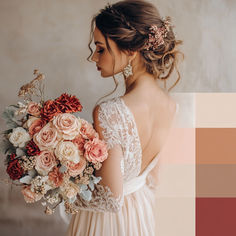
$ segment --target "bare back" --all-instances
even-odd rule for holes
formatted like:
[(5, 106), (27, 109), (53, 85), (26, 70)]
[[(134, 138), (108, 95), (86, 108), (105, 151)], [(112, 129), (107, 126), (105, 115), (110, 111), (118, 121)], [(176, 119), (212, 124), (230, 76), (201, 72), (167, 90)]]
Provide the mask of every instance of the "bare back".
[(156, 85), (150, 83), (146, 83), (122, 97), (125, 103), (130, 109), (134, 116), (139, 136), (142, 149), (142, 158), (141, 173), (158, 153), (159, 153), (165, 143), (168, 135), (175, 115), (176, 107), (176, 103), (172, 98)]

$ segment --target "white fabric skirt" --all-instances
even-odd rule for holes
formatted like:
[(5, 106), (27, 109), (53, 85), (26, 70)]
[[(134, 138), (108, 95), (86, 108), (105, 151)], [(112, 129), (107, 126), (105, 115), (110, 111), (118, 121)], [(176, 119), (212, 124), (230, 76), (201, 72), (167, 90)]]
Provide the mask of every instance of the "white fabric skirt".
[(116, 213), (108, 212), (94, 212), (90, 211), (82, 210), (72, 216), (69, 226), (67, 230), (67, 236), (156, 236), (155, 219), (155, 192), (146, 184), (134, 192), (124, 196), (124, 203), (120, 211)]

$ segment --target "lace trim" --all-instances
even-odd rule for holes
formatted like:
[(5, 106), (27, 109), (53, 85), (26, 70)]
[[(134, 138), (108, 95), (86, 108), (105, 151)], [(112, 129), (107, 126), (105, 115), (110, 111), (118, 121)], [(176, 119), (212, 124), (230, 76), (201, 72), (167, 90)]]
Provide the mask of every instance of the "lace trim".
[(124, 198), (123, 194), (116, 198), (113, 195), (113, 194), (108, 186), (103, 186), (99, 184), (96, 184), (93, 193), (92, 198), (89, 202), (83, 199), (78, 195), (77, 194), (77, 198), (74, 203), (70, 204), (69, 203), (65, 204), (67, 214), (68, 213), (74, 214), (76, 213), (80, 210), (84, 210), (96, 212), (117, 212), (122, 208), (124, 200)]
[[(128, 156), (127, 160), (133, 168), (132, 172), (133, 174), (130, 179), (139, 175), (141, 170), (142, 155), (142, 151), (141, 144), (135, 119), (133, 114), (129, 108), (121, 97), (118, 97), (118, 98), (126, 111), (127, 116), (128, 114), (127, 123), (127, 129), (128, 131), (130, 126), (131, 130), (131, 133), (133, 140), (132, 139), (130, 144), (134, 147), (131, 150), (132, 153), (133, 151), (133, 155), (129, 156)], [(128, 137), (129, 133), (129, 131), (127, 135)], [(127, 154), (130, 155), (130, 154), (131, 153)]]
[(117, 97), (110, 100), (100, 103), (100, 107), (98, 117), (100, 124), (103, 129), (103, 135), (109, 149), (113, 147), (117, 144), (121, 144), (123, 151), (123, 158), (121, 161), (121, 171), (123, 175), (123, 180), (127, 181), (139, 175), (141, 168), (142, 155), (142, 151), (139, 137), (138, 132), (133, 114), (126, 105), (121, 97)]

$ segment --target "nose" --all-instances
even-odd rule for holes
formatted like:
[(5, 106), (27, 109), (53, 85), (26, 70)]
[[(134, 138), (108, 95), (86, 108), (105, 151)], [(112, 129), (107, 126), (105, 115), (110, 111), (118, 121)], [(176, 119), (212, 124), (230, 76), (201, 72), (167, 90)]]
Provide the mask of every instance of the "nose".
[(92, 56), (91, 59), (92, 61), (97, 62), (98, 62), (98, 59), (96, 51), (95, 51)]

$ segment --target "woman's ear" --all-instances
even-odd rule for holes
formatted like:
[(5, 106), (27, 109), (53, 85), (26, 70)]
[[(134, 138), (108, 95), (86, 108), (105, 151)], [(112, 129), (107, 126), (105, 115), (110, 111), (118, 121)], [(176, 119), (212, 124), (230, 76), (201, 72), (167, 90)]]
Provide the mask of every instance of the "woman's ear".
[(128, 55), (130, 60), (132, 61), (136, 56), (137, 55), (137, 51), (128, 51)]

